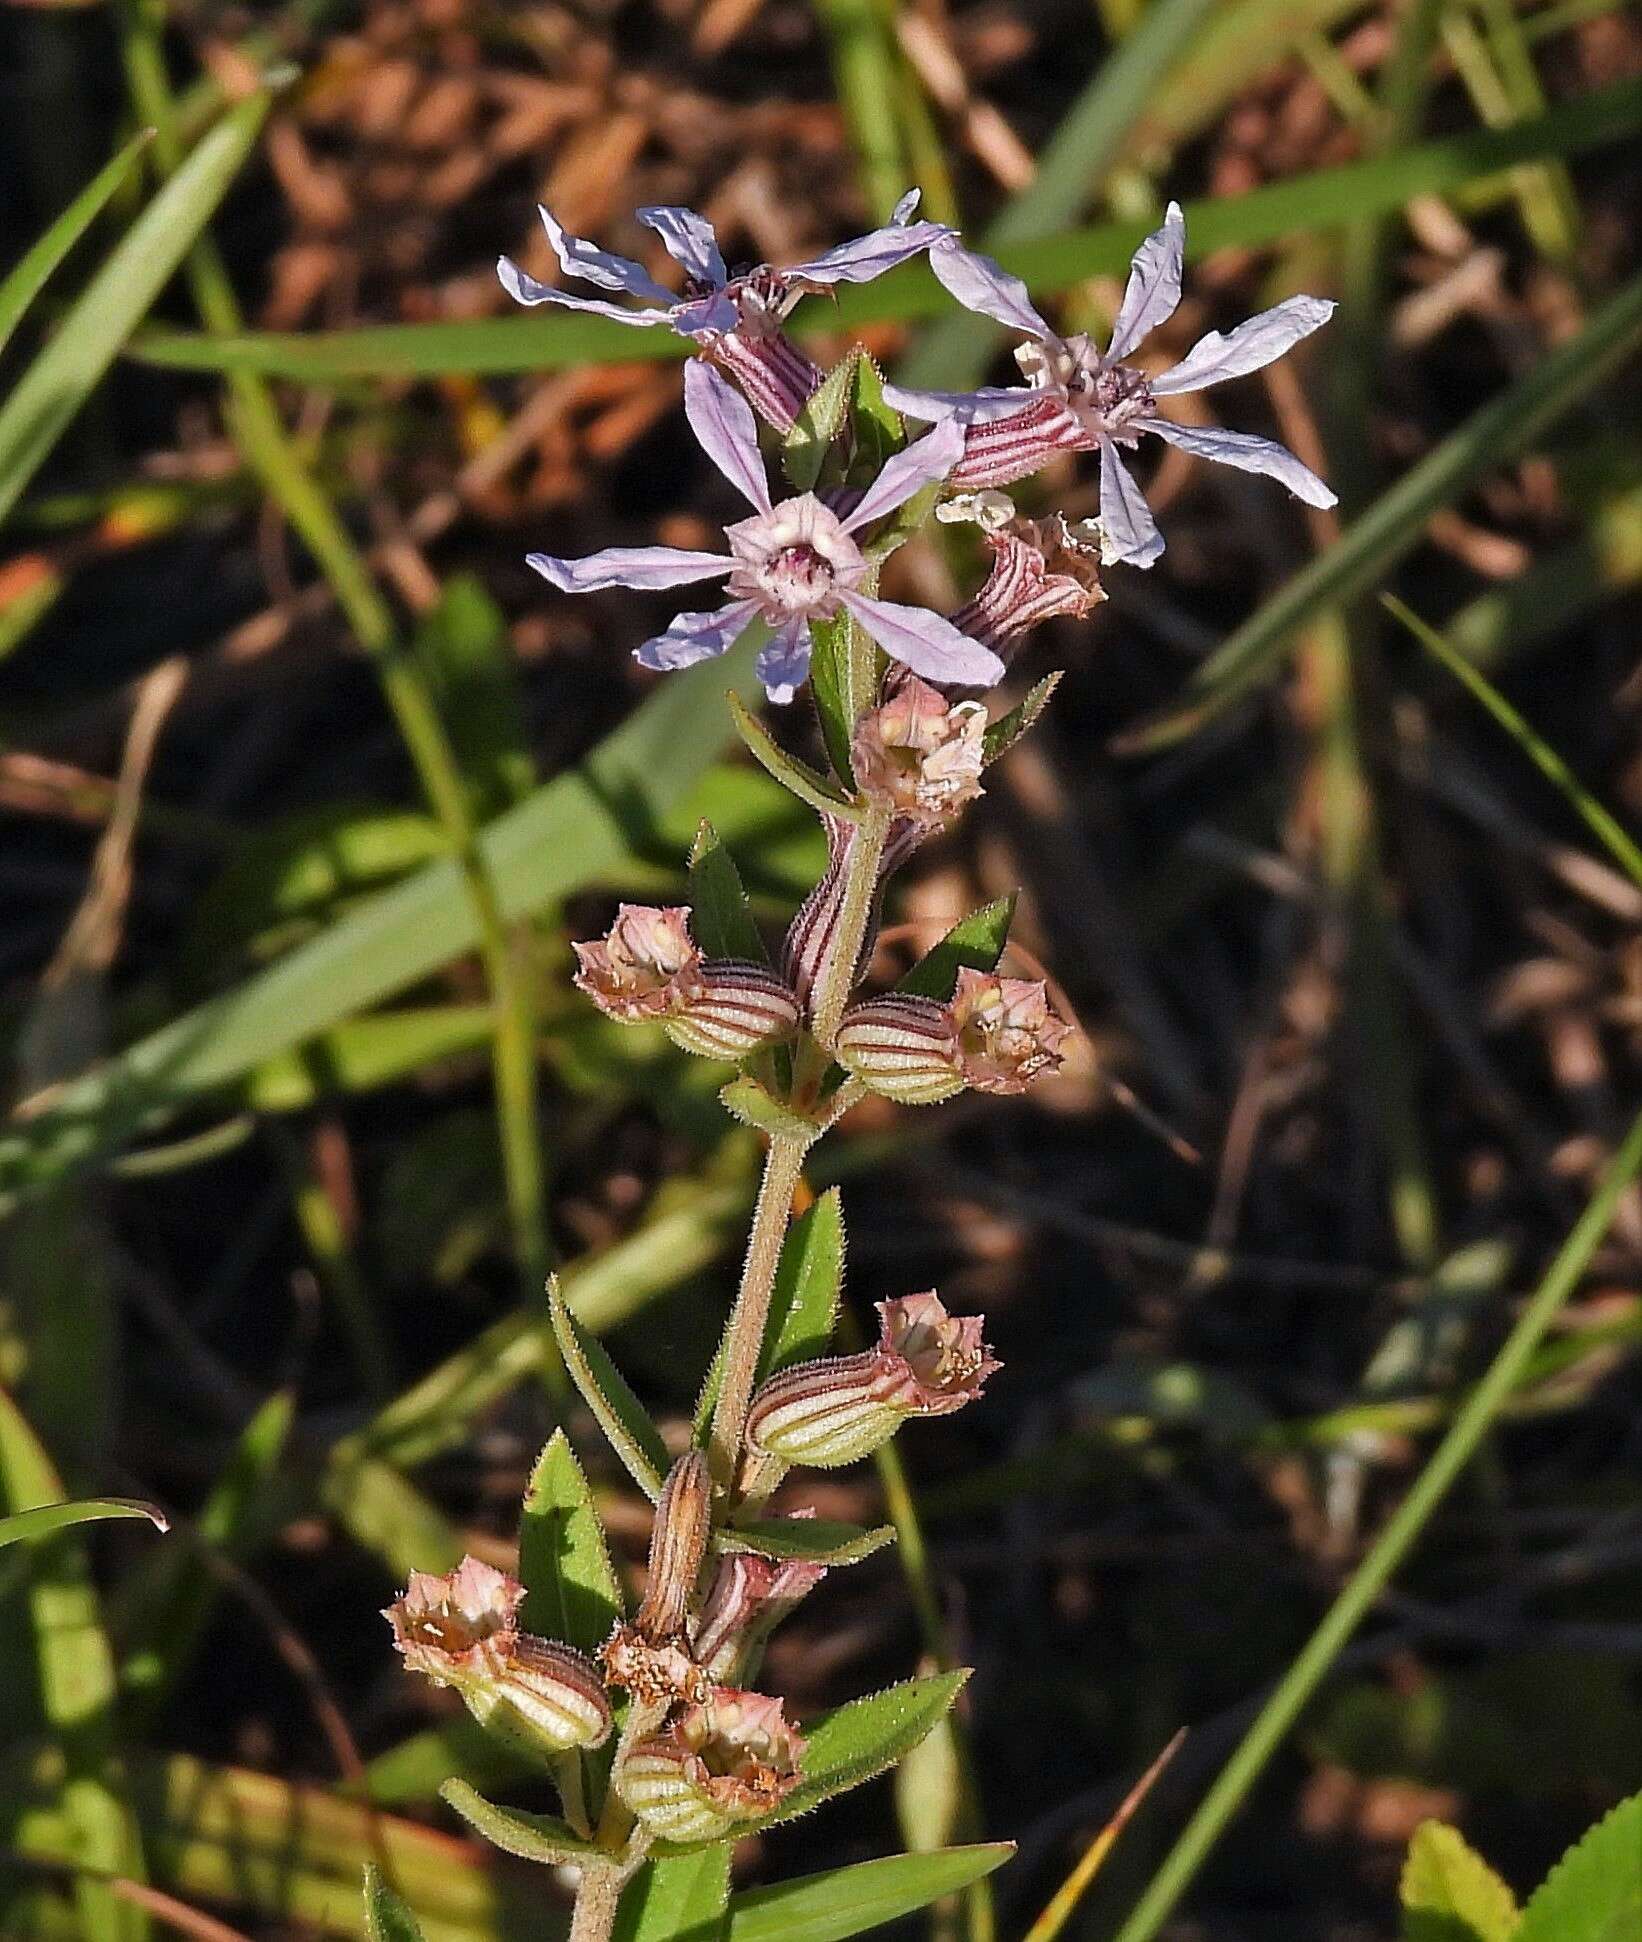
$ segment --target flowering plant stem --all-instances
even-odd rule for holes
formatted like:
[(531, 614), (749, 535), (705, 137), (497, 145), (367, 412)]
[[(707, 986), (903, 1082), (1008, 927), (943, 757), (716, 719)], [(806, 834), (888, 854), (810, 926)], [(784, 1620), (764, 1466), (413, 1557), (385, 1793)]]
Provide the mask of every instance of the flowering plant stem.
[(1642, 1119), (1638, 1117), (1552, 1265), (1417, 1480), (1266, 1703), (1119, 1932), (1115, 1942), (1152, 1942), (1266, 1765), (1480, 1443), (1489, 1426), (1522, 1378), (1541, 1338), (1572, 1293), (1611, 1223), (1620, 1198), (1642, 1170)]
[(813, 1001), (813, 1033), (823, 1047), (831, 1047), (855, 982), (862, 944), (878, 889), (880, 867), (892, 819), (891, 810), (874, 804), (853, 831), (848, 855), (842, 900), (836, 931), (818, 978)]

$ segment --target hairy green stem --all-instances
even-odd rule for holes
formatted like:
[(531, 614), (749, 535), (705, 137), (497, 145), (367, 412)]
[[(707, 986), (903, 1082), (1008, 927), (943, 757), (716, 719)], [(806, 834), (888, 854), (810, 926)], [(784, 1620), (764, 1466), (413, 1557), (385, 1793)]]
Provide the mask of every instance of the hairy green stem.
[(804, 1158), (812, 1142), (807, 1136), (777, 1136), (771, 1138), (755, 1207), (739, 1289), (726, 1337), (723, 1375), (711, 1425), (708, 1446), (709, 1463), (715, 1482), (727, 1491), (733, 1483), (748, 1408), (762, 1347), (774, 1280)]
[(871, 807), (853, 833), (847, 860), (840, 911), (834, 937), (817, 981), (812, 1002), (812, 1031), (821, 1045), (830, 1049), (856, 980), (861, 949), (877, 893), (880, 866), (892, 818), (889, 808)]
[(1619, 1200), (1642, 1169), (1642, 1120), (1639, 1116), (1609, 1166), (1589, 1204), (1487, 1370), (1409, 1492), (1262, 1709), (1119, 1932), (1115, 1942), (1152, 1942), (1269, 1760), (1413, 1544), (1528, 1369), (1538, 1343), (1574, 1289), (1612, 1221)]
[(582, 1871), (578, 1885), (569, 1933), (569, 1942), (606, 1942), (613, 1932), (625, 1876), (617, 1866), (591, 1866)]

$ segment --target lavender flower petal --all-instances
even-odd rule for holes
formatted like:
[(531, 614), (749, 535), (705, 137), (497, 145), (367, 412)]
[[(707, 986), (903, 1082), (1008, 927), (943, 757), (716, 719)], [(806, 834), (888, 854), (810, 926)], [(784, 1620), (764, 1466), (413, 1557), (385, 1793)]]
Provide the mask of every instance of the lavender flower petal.
[(673, 206), (649, 206), (636, 210), (637, 218), (657, 234), (670, 255), (693, 278), (720, 288), (728, 281), (728, 272), (711, 222), (688, 208)]
[(671, 311), (662, 309), (635, 309), (601, 299), (584, 297), (540, 282), (522, 271), (509, 257), (498, 258), (497, 272), (502, 285), (516, 301), (527, 306), (549, 304), (635, 326), (650, 327), (673, 322)]
[(650, 590), (669, 588), (728, 574), (735, 562), (728, 556), (659, 546), (608, 548), (576, 560), (536, 553), (527, 556), (527, 564), (562, 592), (581, 593), (616, 587)]
[(1307, 504), (1326, 509), (1337, 504), (1336, 495), (1322, 480), (1282, 445), (1259, 436), (1218, 428), (1188, 427), (1157, 417), (1140, 421), (1145, 428), (1178, 448), (1199, 457), (1276, 479)]
[(1180, 303), (1185, 240), (1184, 216), (1178, 202), (1169, 202), (1163, 225), (1146, 238), (1135, 253), (1125, 293), (1113, 327), (1107, 358), (1115, 362), (1126, 358), (1148, 335), (1171, 317)]
[(680, 335), (698, 339), (704, 336), (724, 334), (736, 330), (742, 320), (734, 299), (722, 290), (715, 290), (705, 296), (675, 305), (668, 319)]
[(947, 225), (926, 221), (906, 223), (896, 222), (841, 244), (813, 259), (783, 268), (778, 274), (790, 283), (830, 287), (838, 283), (867, 283), (955, 234)]
[(1164, 551), (1164, 542), (1142, 492), (1127, 471), (1114, 445), (1103, 440), (1100, 451), (1100, 516), (1102, 561), (1106, 564), (1124, 563), (1144, 568), (1152, 566)]
[(807, 676), (811, 655), (811, 638), (806, 620), (796, 617), (777, 630), (761, 650), (756, 660), (756, 674), (772, 704), (787, 705)]
[(1033, 305), (1024, 282), (1003, 270), (995, 261), (962, 245), (951, 231), (929, 250), (930, 266), (943, 286), (966, 308), (1032, 338), (1047, 340), (1055, 335)]
[(1035, 393), (1024, 387), (984, 387), (968, 393), (917, 390), (886, 383), (883, 388), (885, 399), (894, 409), (913, 419), (930, 422), (953, 416), (966, 425), (989, 422), (1012, 415), (1034, 401)]
[(642, 644), (635, 652), (635, 658), (645, 667), (658, 671), (674, 671), (724, 654), (757, 618), (757, 604), (749, 600), (731, 603), (717, 610), (679, 613), (663, 632)]
[(758, 444), (756, 419), (743, 397), (712, 365), (695, 358), (686, 365), (684, 380), (685, 413), (700, 445), (729, 482), (760, 512), (768, 512), (772, 506), (764, 464)]
[(931, 682), (953, 685), (991, 687), (1003, 677), (1004, 664), (993, 652), (959, 631), (949, 620), (928, 610), (910, 607), (857, 593), (845, 593), (841, 602), (885, 652)]
[(1149, 381), (1154, 396), (1185, 394), (1261, 369), (1328, 321), (1336, 307), (1333, 302), (1303, 295), (1291, 297), (1224, 334), (1212, 332), (1203, 337), (1176, 366)]
[(958, 461), (965, 444), (964, 427), (955, 417), (941, 419), (928, 433), (889, 459), (854, 509), (842, 521), (844, 531), (852, 534), (905, 503), (924, 487), (944, 478)]
[(570, 235), (544, 206), (538, 205), (538, 212), (555, 255), (565, 273), (602, 288), (670, 306), (675, 300), (673, 294), (653, 279), (642, 265), (619, 255), (601, 250), (586, 240)]

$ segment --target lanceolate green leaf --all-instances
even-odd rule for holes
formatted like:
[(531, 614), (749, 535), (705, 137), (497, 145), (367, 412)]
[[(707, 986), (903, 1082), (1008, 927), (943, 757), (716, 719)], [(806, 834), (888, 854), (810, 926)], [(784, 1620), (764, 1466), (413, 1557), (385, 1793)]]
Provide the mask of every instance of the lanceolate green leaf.
[(769, 1317), (757, 1377), (759, 1381), (783, 1368), (824, 1354), (830, 1342), (840, 1300), (845, 1254), (845, 1231), (839, 1190), (834, 1186), (821, 1195), (791, 1227), (783, 1244), (772, 1293)]
[(690, 855), (688, 872), (691, 931), (696, 945), (710, 958), (767, 962), (765, 946), (751, 914), (743, 884), (735, 864), (710, 822), (701, 822)]
[(726, 1942), (837, 1942), (895, 1920), (978, 1881), (1008, 1860), (1014, 1851), (1012, 1843), (1000, 1842), (882, 1858), (735, 1895), (730, 1904)]
[(233, 111), (209, 133), (122, 239), (56, 332), (0, 406), (0, 523), (5, 519), (32, 476), (207, 223), (249, 153), (268, 108), (268, 97), (258, 94)]
[(532, 1472), (521, 1513), (519, 1573), (528, 1595), (524, 1622), (532, 1630), (590, 1652), (602, 1644), (623, 1612), (622, 1597), (587, 1484), (564, 1430), (556, 1430)]
[(1403, 1942), (1512, 1942), (1520, 1917), (1512, 1891), (1494, 1871), (1467, 1843), (1456, 1828), (1429, 1820), (1415, 1830), (1399, 1885), (1403, 1924)]
[(969, 1675), (964, 1669), (904, 1682), (884, 1691), (845, 1704), (804, 1729), (808, 1741), (803, 1780), (772, 1818), (783, 1821), (812, 1808), (834, 1795), (861, 1784), (895, 1764), (949, 1710)]
[(126, 180), (153, 134), (146, 130), (132, 139), (90, 182), (28, 250), (0, 284), (0, 351), (4, 348), (16, 326), (47, 280)]
[(836, 785), (776, 743), (763, 723), (732, 694), (730, 701), (731, 712), (737, 729), (752, 755), (773, 778), (823, 815), (838, 815), (850, 820), (859, 820), (860, 810), (839, 792)]
[(1629, 1942), (1642, 1933), (1642, 1794), (1626, 1800), (1597, 1825), (1561, 1860), (1529, 1901), (1511, 1942)]
[(1123, 737), (1119, 745), (1127, 753), (1151, 752), (1188, 737), (1273, 671), (1303, 625), (1326, 608), (1364, 593), (1419, 542), (1429, 517), (1491, 470), (1523, 451), (1624, 364), (1642, 342), (1642, 277), (1637, 277), (1607, 301), (1578, 335), (1545, 354), (1515, 383), (1484, 406), (1378, 498), (1333, 547), (1318, 555), (1204, 662), (1187, 685), (1184, 702)]
[[(1385, 157), (1302, 176), (1239, 196), (1188, 204), (1189, 254), (1195, 259), (1227, 247), (1253, 247), (1394, 211), (1418, 195), (1452, 193), (1515, 165), (1549, 155), (1569, 155), (1632, 138), (1642, 129), (1642, 84), (1627, 82), (1565, 102), (1545, 116), (1500, 130), (1482, 130), (1404, 149)], [(253, 370), (318, 383), (348, 377), (539, 371), (601, 361), (621, 362), (683, 356), (688, 348), (668, 332), (636, 330), (583, 317), (538, 314), (445, 324), (396, 325), (317, 334), (161, 335), (146, 337), (137, 350), (148, 361), (187, 368)], [(1125, 221), (1001, 247), (998, 258), (1043, 298), (1096, 274), (1120, 274), (1151, 224)], [(795, 319), (798, 330), (828, 333), (878, 320), (910, 321), (949, 313), (951, 301), (927, 271), (916, 267), (840, 293), (837, 303), (808, 305)], [(945, 374), (931, 371), (921, 381), (941, 381)]]
[(578, 1836), (568, 1824), (550, 1815), (525, 1812), (492, 1804), (461, 1779), (452, 1779), (439, 1789), (441, 1798), (492, 1845), (520, 1858), (554, 1867), (596, 1851), (593, 1843)]
[(898, 982), (897, 990), (945, 1002), (952, 996), (961, 967), (985, 972), (995, 969), (1006, 945), (1015, 902), (1012, 895), (976, 910), (961, 921)]
[(0, 1517), (0, 1547), (19, 1542), (38, 1541), (74, 1524), (119, 1519), (145, 1519), (163, 1532), (169, 1528), (168, 1521), (159, 1507), (133, 1499), (110, 1498), (48, 1504)]
[(660, 1858), (647, 1863), (623, 1893), (611, 1942), (718, 1942), (728, 1895), (731, 1847), (725, 1842), (688, 1853)]
[(1033, 726), (1052, 697), (1062, 678), (1062, 671), (1056, 671), (1038, 681), (1019, 704), (997, 720), (988, 725), (983, 738), (983, 761), (987, 767), (996, 761), (1025, 733)]
[(371, 1942), (423, 1942), (422, 1931), (408, 1907), (388, 1884), (375, 1863), (369, 1863), (365, 1869), (364, 1888), (367, 1927)]
[(773, 1559), (803, 1559), (839, 1567), (857, 1562), (895, 1540), (894, 1526), (864, 1527), (841, 1521), (790, 1517), (751, 1520), (716, 1532), (713, 1541), (715, 1550), (749, 1553)]
[(553, 1327), (572, 1379), (625, 1467), (652, 1501), (659, 1499), (669, 1459), (659, 1432), (599, 1341), (582, 1327), (565, 1301), (556, 1279), (549, 1285)]
[[(261, 1063), (413, 983), (474, 946), (478, 928), (456, 863), (441, 860), (362, 904), (319, 936), (236, 988), (197, 1007), (54, 1094), (0, 1142), (0, 1196), (89, 1160), (207, 1090), (237, 1080)], [(480, 841), (505, 919), (516, 920), (592, 882), (628, 856), (631, 841), (704, 774), (728, 737), (722, 689), (750, 674), (750, 651), (734, 651), (724, 661), (666, 678), (642, 706), (575, 770), (552, 781), (487, 828)]]

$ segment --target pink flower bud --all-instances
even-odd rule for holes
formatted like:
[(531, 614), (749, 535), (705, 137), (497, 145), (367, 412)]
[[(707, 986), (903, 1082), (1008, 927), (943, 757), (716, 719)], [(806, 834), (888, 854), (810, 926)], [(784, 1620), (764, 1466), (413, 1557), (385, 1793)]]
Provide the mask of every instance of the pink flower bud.
[(832, 1049), (841, 1064), (876, 1093), (905, 1104), (930, 1104), (946, 1099), (962, 1089), (964, 1080), (958, 1036), (949, 1007), (924, 997), (891, 994), (858, 1003), (844, 1014)]
[(964, 968), (959, 972), (955, 994), (948, 1012), (957, 1038), (962, 1082), (982, 1092), (1008, 1094), (1022, 1092), (1034, 1079), (1057, 1070), (1062, 1062), (1061, 1048), (1073, 1029), (1053, 1013), (1043, 981), (1008, 978)]
[(857, 783), (867, 798), (929, 829), (940, 827), (983, 792), (980, 783), (987, 720), (985, 708), (976, 702), (950, 703), (942, 693), (916, 676), (908, 674), (881, 705), (864, 713), (856, 724), (851, 759)]
[(720, 1682), (753, 1677), (767, 1637), (826, 1575), (826, 1566), (805, 1559), (774, 1560), (747, 1553), (734, 1553), (723, 1557), (703, 1605), (695, 1642), (696, 1659)]
[(574, 981), (608, 1016), (627, 1022), (655, 1018), (672, 1018), (702, 993), (701, 954), (689, 936), (687, 907), (656, 907), (622, 904), (613, 927), (602, 940), (574, 945), (579, 965)]
[(602, 1744), (611, 1729), (611, 1712), (603, 1684), (591, 1663), (571, 1648), (519, 1632), (516, 1612), (526, 1592), (518, 1581), (471, 1556), (446, 1576), (413, 1572), (404, 1596), (384, 1612), (406, 1664), (439, 1685), (456, 1689), (479, 1722), (535, 1752), (555, 1753)]
[(801, 1018), (797, 997), (784, 981), (762, 965), (740, 960), (712, 960), (697, 967), (698, 989), (667, 1022), (668, 1037), (687, 1051), (719, 1060), (739, 1062), (763, 1047), (792, 1038)]
[(785, 1720), (781, 1701), (751, 1692), (715, 1686), (704, 1703), (687, 1708), (666, 1730), (637, 1742), (619, 1768), (614, 1781), (621, 1798), (653, 1838), (681, 1844), (715, 1840), (772, 1812), (799, 1782), (805, 1741)]
[(998, 1365), (981, 1339), (982, 1317), (950, 1317), (936, 1294), (931, 1291), (880, 1304), (880, 1340), (873, 1349), (848, 1357), (819, 1359), (781, 1372), (761, 1386), (748, 1409), (747, 1440), (753, 1449), (788, 1463), (829, 1469), (856, 1461), (878, 1448), (909, 1416), (949, 1414), (973, 1400)]

